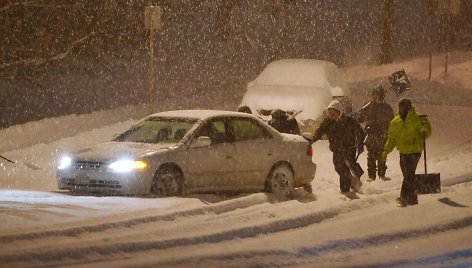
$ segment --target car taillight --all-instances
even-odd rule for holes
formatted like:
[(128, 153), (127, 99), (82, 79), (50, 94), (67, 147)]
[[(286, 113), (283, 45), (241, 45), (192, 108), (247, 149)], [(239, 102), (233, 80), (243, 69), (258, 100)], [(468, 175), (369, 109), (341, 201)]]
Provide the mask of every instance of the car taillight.
[(307, 152), (307, 156), (313, 156), (313, 149), (312, 144), (308, 144), (306, 154)]

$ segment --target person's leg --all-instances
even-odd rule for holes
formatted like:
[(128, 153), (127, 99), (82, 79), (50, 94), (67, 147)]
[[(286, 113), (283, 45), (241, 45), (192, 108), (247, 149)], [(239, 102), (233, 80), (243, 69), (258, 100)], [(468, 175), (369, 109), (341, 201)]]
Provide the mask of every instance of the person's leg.
[(376, 178), (376, 174), (377, 170), (376, 163), (377, 158), (375, 153), (376, 153), (375, 151), (369, 148), (367, 148), (367, 160), (368, 172), (368, 176), (370, 180), (375, 180)]
[(400, 197), (407, 205), (413, 205), (418, 203), (418, 200), (416, 192), (416, 178), (415, 173), (417, 165), (421, 156), (418, 152), (414, 154), (400, 154), (400, 164), (404, 179), (403, 179)]
[(339, 174), (340, 178), (340, 191), (344, 193), (350, 191), (350, 171), (348, 167), (347, 167), (345, 163), (346, 155), (345, 153), (337, 152), (333, 152), (333, 162), (336, 172)]
[(383, 147), (382, 149), (376, 150), (375, 155), (376, 158), (378, 162), (378, 173), (379, 177), (385, 180), (385, 177), (387, 168), (386, 161), (382, 160), (382, 158), (381, 156), (383, 151)]

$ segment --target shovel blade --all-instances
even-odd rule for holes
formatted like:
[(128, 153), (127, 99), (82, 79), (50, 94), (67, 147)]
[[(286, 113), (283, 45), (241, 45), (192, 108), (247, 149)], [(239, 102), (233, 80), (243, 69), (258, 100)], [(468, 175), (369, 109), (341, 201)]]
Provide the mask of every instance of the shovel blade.
[(347, 166), (350, 170), (352, 175), (358, 178), (362, 178), (361, 177), (364, 173), (364, 171), (360, 165), (359, 163), (355, 162), (348, 161), (346, 160), (345, 162)]
[(427, 174), (416, 174), (417, 188), (417, 193), (419, 194), (423, 194), (440, 193), (441, 191), (440, 173), (429, 173)]

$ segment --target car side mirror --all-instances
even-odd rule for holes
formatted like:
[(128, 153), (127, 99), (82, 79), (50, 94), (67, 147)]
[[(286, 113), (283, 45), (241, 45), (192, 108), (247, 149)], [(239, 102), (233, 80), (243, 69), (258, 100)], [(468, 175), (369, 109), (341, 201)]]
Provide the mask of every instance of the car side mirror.
[(205, 147), (210, 146), (212, 142), (210, 137), (206, 136), (200, 136), (192, 142), (191, 146), (192, 148)]

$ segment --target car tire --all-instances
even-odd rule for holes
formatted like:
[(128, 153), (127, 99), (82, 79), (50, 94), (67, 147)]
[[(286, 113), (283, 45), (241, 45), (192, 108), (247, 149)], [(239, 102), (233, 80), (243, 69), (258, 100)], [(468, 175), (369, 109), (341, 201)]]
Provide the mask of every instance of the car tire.
[(184, 189), (184, 180), (182, 172), (178, 168), (171, 166), (162, 166), (156, 173), (154, 177), (153, 182), (151, 189), (151, 192), (160, 196), (178, 196), (183, 195)]
[(294, 188), (294, 177), (292, 169), (287, 163), (279, 163), (273, 167), (269, 174), (266, 186), (267, 191), (272, 193), (279, 197), (286, 198), (290, 198), (292, 192)]

